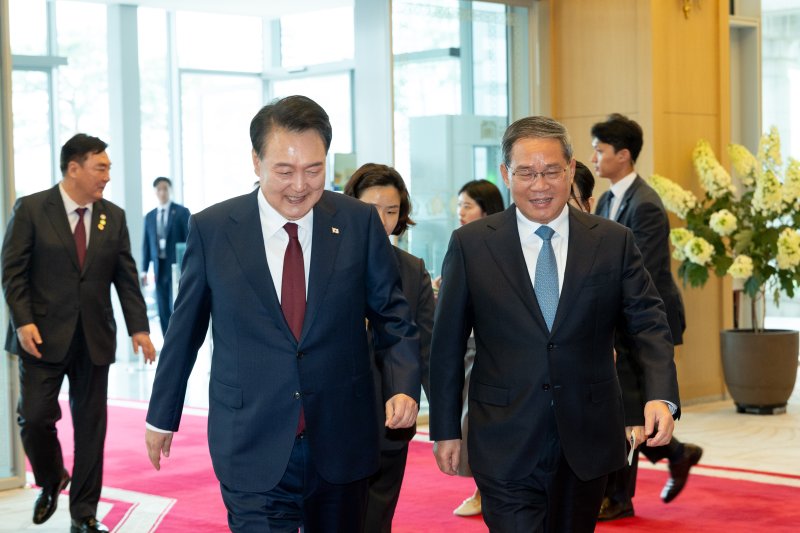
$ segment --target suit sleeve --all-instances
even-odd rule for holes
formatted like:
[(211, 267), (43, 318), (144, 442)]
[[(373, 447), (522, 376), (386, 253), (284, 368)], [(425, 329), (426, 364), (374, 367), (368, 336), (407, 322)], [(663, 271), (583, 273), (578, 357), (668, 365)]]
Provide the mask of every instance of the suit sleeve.
[(645, 269), (641, 253), (635, 244), (633, 234), (630, 230), (626, 230), (626, 234), (622, 283), (623, 311), (626, 323), (626, 331), (632, 341), (631, 354), (634, 358), (634, 362), (641, 368), (643, 384), (643, 401), (658, 400), (667, 400), (680, 407), (676, 369), (674, 363), (674, 348), (663, 302)]
[(630, 227), (634, 234), (635, 241), (641, 252), (645, 268), (654, 280), (661, 274), (662, 258), (656, 248), (663, 240), (669, 230), (665, 231), (665, 225), (668, 229), (668, 221), (663, 210), (653, 203), (646, 201), (636, 206), (632, 214)]
[(160, 356), (152, 391), (146, 420), (150, 425), (163, 430), (178, 431), (188, 380), (197, 357), (197, 353), (205, 338), (209, 323), (211, 295), (206, 279), (205, 255), (201, 231), (190, 222), (190, 228), (175, 307)]
[(430, 382), (429, 377), (430, 361), (431, 341), (434, 318), (435, 306), (435, 300), (433, 294), (431, 279), (425, 267), (424, 261), (420, 259), (419, 265), (420, 269), (420, 281), (419, 293), (417, 302), (416, 321), (418, 327), (420, 340), (420, 354), (422, 378), (422, 384), (426, 397), (430, 398)]
[(126, 219), (123, 211), (122, 216), (122, 226), (120, 230), (119, 247), (115, 272), (113, 281), (119, 297), (129, 335), (141, 332), (149, 332), (149, 321), (147, 317), (146, 306), (140, 289), (138, 272), (132, 255)]
[(442, 270), (442, 281), (436, 306), (431, 348), (430, 367), (430, 439), (436, 441), (462, 438), (461, 431), (462, 394), (465, 378), (464, 357), (470, 332), (472, 328), (469, 293), (463, 253), (458, 232), (453, 232), (444, 260)]
[(375, 209), (371, 209), (367, 225), (367, 317), (373, 327), (373, 336), (376, 355), (382, 357), (382, 361), (375, 361), (382, 373), (382, 389), (391, 397), (399, 393), (406, 394), (419, 402), (420, 398), (421, 368), (419, 354), (419, 334), (411, 316), (408, 304), (402, 292), (399, 271), (391, 246)]
[(16, 328), (34, 322), (31, 304), (31, 298), (28, 273), (35, 239), (31, 220), (24, 201), (20, 198), (15, 205), (5, 235), (2, 251), (2, 281), (5, 299), (9, 307), (12, 325)]

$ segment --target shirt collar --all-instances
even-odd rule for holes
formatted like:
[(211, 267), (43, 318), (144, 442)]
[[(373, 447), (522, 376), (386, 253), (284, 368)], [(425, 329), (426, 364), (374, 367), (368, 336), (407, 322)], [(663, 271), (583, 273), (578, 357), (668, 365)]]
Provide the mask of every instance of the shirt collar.
[(634, 171), (629, 174), (614, 184), (610, 188), (611, 192), (613, 193), (615, 198), (621, 199), (633, 183), (637, 175), (635, 171)]
[[(565, 205), (560, 214), (546, 225), (552, 229), (557, 236), (565, 237), (568, 236), (569, 222), (569, 207)], [(535, 233), (542, 224), (530, 220), (522, 214), (520, 210), (516, 208), (516, 217), (521, 237), (529, 236)]]
[(278, 231), (283, 230), (284, 225), (288, 222), (293, 222), (297, 224), (300, 229), (310, 235), (313, 227), (313, 208), (305, 215), (298, 220), (290, 221), (282, 216), (276, 209), (269, 204), (260, 189), (256, 194), (258, 200), (258, 204), (260, 216), (265, 229), (265, 238), (270, 238), (275, 235)]
[(167, 204), (160, 205), (162, 204), (159, 204), (158, 209), (164, 209), (166, 213), (167, 212), (169, 211), (172, 204), (172, 201), (171, 200), (166, 203)]
[(74, 201), (68, 194), (65, 190), (61, 181), (59, 184), (59, 189), (66, 212), (69, 214), (73, 212), (78, 208), (82, 207), (87, 209), (87, 213), (91, 216), (93, 203), (86, 205), (81, 205)]

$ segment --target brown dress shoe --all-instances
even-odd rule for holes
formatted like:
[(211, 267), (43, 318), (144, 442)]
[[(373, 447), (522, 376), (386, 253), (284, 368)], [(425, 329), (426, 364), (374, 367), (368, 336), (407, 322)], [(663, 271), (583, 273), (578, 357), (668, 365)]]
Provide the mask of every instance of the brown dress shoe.
[(67, 471), (63, 470), (61, 479), (57, 485), (49, 487), (42, 487), (34, 506), (33, 521), (34, 524), (41, 524), (47, 521), (53, 514), (57, 507), (59, 493), (67, 487), (71, 479)]
[(664, 502), (668, 503), (675, 499), (682, 490), (686, 484), (691, 467), (698, 463), (703, 453), (703, 449), (698, 446), (691, 444), (684, 444), (684, 451), (682, 457), (675, 461), (670, 461), (669, 465), (670, 477), (662, 490), (661, 497)]

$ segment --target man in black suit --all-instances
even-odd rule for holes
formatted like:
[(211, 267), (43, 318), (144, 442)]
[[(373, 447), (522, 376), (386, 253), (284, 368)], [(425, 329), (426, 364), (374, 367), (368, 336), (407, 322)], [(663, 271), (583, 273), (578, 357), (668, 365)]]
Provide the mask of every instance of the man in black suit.
[(482, 495), (483, 516), (491, 531), (593, 531), (608, 474), (622, 467), (626, 460), (623, 402), (612, 355), (615, 329), (622, 328), (645, 349), (635, 352), (647, 383), (644, 415), (649, 445), (658, 446), (668, 443), (680, 408), (671, 339), (663, 304), (643, 265), (629, 229), (567, 206), (576, 164), (567, 132), (560, 123), (545, 117), (528, 117), (511, 124), (503, 136), (501, 173), (515, 203), (506, 210), (455, 230), (444, 261), (431, 350), (431, 431), (437, 463), (444, 473), (455, 475), (459, 462), (461, 400), (464, 377), (463, 356), (470, 330), (474, 329), (476, 352), (469, 392), (469, 462)]
[[(596, 213), (632, 229), (636, 243), (642, 253), (644, 263), (664, 303), (674, 345), (682, 344), (685, 319), (683, 302), (670, 268), (669, 234), (670, 230), (668, 216), (659, 196), (635, 171), (634, 165), (643, 145), (643, 132), (638, 123), (622, 115), (612, 113), (606, 121), (595, 124), (591, 129), (593, 150), (592, 162), (597, 176), (610, 180), (611, 188), (599, 198)], [(669, 460), (670, 478), (662, 491), (661, 498), (667, 503), (673, 500), (685, 486), (690, 468), (698, 462), (703, 450), (696, 445), (682, 443), (673, 437), (668, 445), (655, 448), (644, 445), (637, 448), (631, 465), (611, 475), (599, 516), (599, 520), (611, 520), (634, 515), (632, 502), (638, 468), (639, 450), (653, 463), (665, 458)], [(644, 439), (641, 415), (643, 380), (641, 369), (634, 362), (630, 352), (636, 347), (621, 333), (616, 340), (617, 366), (626, 406), (626, 430), (629, 436), (633, 431), (637, 447)]]
[(156, 374), (147, 417), (146, 445), (152, 465), (159, 470), (162, 453), (169, 455), (173, 432), (178, 430), (187, 381), (209, 323), (213, 318), (213, 350), (209, 400), (209, 449), (228, 514), (228, 525), (233, 532), (284, 532), (304, 528), (305, 533), (350, 533), (362, 530), (368, 478), (379, 466), (379, 436), (372, 365), (365, 323), (369, 319), (383, 371), (385, 428), (411, 427), (416, 421), (421, 384), (418, 335), (401, 289), (397, 264), (376, 210), (361, 201), (325, 189), (325, 164), (332, 134), (329, 116), (318, 104), (303, 96), (289, 96), (263, 107), (251, 121), (252, 162), (261, 188), (193, 214), (182, 270), (180, 289)]
[[(55, 512), (59, 493), (70, 483), (70, 510), (73, 533), (109, 530), (95, 518), (102, 485), (103, 451), (106, 428), (106, 401), (109, 365), (115, 361), (116, 329), (110, 296), (111, 284), (115, 285), (135, 352), (141, 348), (146, 361), (153, 362), (156, 353), (150, 341), (147, 315), (130, 246), (124, 211), (103, 198), (103, 191), (110, 178), (105, 141), (79, 133), (62, 146), (60, 162), (63, 179), (56, 187), (18, 199), (7, 228), (2, 249), (2, 284), (11, 315), (5, 346), (6, 350), (19, 356), (20, 393), (18, 417), (23, 445), (41, 491), (34, 508), (33, 522), (40, 525)], [(62, 415), (57, 398), (65, 375), (69, 381), (70, 408), (73, 420), (75, 448), (72, 478), (65, 468), (55, 425)]]
[(172, 282), (172, 265), (176, 263), (176, 243), (186, 243), (190, 213), (186, 207), (171, 201), (172, 187), (171, 179), (164, 177), (157, 177), (153, 183), (159, 206), (146, 214), (145, 219), (142, 258), (142, 284), (147, 285), (147, 274), (151, 261), (153, 265), (157, 303), (162, 333), (166, 334), (173, 307)]

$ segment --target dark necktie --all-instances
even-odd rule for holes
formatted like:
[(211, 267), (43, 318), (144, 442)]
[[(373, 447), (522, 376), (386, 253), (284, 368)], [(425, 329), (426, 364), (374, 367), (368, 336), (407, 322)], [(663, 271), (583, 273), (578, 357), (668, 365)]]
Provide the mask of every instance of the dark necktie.
[(75, 210), (78, 215), (78, 220), (73, 234), (76, 247), (79, 268), (83, 268), (84, 261), (85, 259), (87, 246), (86, 237), (86, 231), (83, 218), (84, 214), (87, 210), (87, 208), (82, 207)]
[(163, 259), (166, 258), (165, 245), (166, 241), (165, 236), (165, 209), (162, 207), (160, 207), (158, 212), (157, 223), (157, 234), (159, 253), (159, 258)]
[[(285, 223), (284, 228), (290, 239), (285, 251), (281, 290), (281, 305), (284, 316), (295, 338), (299, 341), (302, 330), (306, 304), (305, 277), (303, 255), (302, 249), (298, 237), (298, 227), (296, 223)], [(299, 436), (305, 428), (305, 421), (303, 408), (301, 403), (300, 415), (296, 432)], [(300, 393), (296, 393), (298, 399)]]
[(611, 212), (612, 206), (614, 202), (615, 196), (613, 192), (609, 191), (607, 196), (607, 200), (605, 203), (603, 211), (600, 215), (605, 218), (611, 219)]
[(549, 331), (551, 330), (558, 305), (559, 297), (558, 271), (555, 257), (551, 242), (554, 230), (547, 226), (540, 226), (535, 233), (543, 240), (541, 249), (537, 259), (534, 283), (535, 294)]

